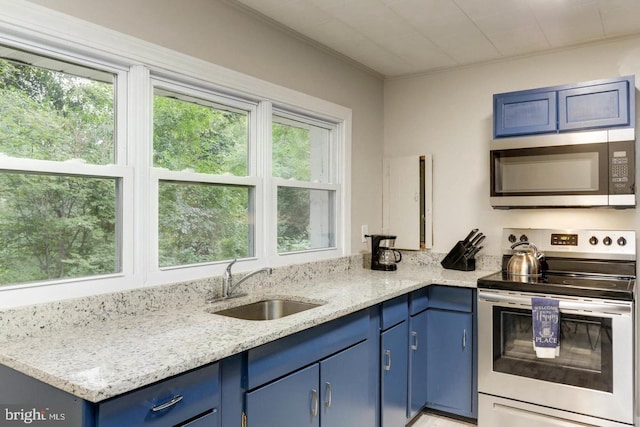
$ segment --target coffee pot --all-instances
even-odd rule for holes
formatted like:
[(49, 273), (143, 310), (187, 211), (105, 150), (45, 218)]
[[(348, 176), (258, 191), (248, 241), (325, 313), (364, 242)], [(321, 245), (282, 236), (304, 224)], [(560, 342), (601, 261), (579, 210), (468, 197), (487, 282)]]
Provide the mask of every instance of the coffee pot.
[(371, 270), (394, 271), (397, 269), (397, 265), (402, 259), (402, 253), (394, 248), (396, 236), (392, 235), (366, 235), (365, 237), (371, 237), (372, 253), (371, 266)]

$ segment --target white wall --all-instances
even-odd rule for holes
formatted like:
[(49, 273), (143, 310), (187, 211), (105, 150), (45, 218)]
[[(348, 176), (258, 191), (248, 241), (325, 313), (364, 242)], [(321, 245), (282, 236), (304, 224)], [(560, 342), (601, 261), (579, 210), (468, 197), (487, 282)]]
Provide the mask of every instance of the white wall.
[(497, 93), (635, 74), (637, 87), (640, 80), (640, 37), (621, 40), (551, 53), (466, 67), (444, 72), (387, 80), (384, 89), (385, 145), (385, 156), (432, 153), (434, 169), (434, 252), (446, 252), (472, 228), (477, 227), (488, 236), (485, 242), (484, 254), (499, 254), (499, 241), (503, 227), (638, 229), (640, 215), (637, 209), (624, 210), (598, 209), (492, 210), (489, 199), (489, 142), (492, 137), (492, 94)]
[(382, 163), (383, 141), (383, 82), (381, 77), (310, 45), (223, 0), (135, 0), (88, 1), (84, 0), (29, 0), (35, 3), (79, 18), (216, 64), (233, 70), (351, 108), (353, 113), (352, 140), (352, 216), (351, 250), (354, 254), (367, 249), (360, 241), (360, 224), (367, 224), (372, 232), (382, 228), (382, 193), (379, 172)]

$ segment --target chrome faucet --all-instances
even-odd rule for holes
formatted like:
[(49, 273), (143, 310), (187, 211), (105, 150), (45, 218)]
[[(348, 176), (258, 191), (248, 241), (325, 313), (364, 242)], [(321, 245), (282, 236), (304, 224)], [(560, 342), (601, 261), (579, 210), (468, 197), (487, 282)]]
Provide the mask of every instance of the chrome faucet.
[(251, 277), (259, 273), (263, 272), (268, 274), (268, 275), (272, 274), (272, 269), (268, 267), (264, 268), (248, 273), (241, 278), (237, 283), (233, 284), (233, 277), (231, 272), (232, 266), (238, 261), (235, 259), (227, 266), (223, 276), (223, 284), (222, 295), (221, 299), (223, 299), (241, 296), (244, 294), (239, 294), (233, 296), (232, 291), (244, 282)]

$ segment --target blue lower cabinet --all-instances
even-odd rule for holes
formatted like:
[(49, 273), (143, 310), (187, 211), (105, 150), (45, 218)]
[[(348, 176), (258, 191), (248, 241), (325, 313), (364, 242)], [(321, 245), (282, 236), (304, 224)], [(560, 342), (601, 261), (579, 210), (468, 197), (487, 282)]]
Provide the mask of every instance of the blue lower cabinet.
[(369, 352), (368, 342), (363, 342), (355, 346), (325, 360), (320, 363), (321, 415), (321, 427), (348, 427), (375, 426), (376, 416), (373, 401), (376, 395), (371, 393), (372, 383), (368, 362)]
[(380, 373), (381, 383), (381, 427), (400, 427), (405, 426), (407, 419), (408, 387), (408, 322), (405, 321), (381, 333), (381, 369)]
[(309, 426), (318, 427), (320, 423), (320, 390), (318, 386), (320, 368), (317, 363), (311, 366), (291, 374), (281, 379), (250, 392), (246, 394), (246, 406), (247, 426), (254, 427), (300, 427)]
[(426, 405), (428, 398), (428, 385), (427, 362), (428, 351), (427, 338), (428, 334), (427, 325), (427, 311), (422, 311), (421, 313), (411, 316), (409, 322), (409, 399), (408, 414), (409, 418), (413, 417)]
[(426, 373), (428, 380), (428, 406), (433, 408), (468, 417), (474, 417), (474, 405), (473, 356), (474, 352), (473, 333), (473, 313), (458, 312), (435, 309), (429, 309), (426, 320), (428, 340)]
[(347, 427), (375, 426), (375, 406), (371, 404), (369, 397), (371, 385), (368, 361), (368, 343), (364, 341), (337, 354), (248, 393), (246, 399), (247, 427), (300, 427), (304, 426)]

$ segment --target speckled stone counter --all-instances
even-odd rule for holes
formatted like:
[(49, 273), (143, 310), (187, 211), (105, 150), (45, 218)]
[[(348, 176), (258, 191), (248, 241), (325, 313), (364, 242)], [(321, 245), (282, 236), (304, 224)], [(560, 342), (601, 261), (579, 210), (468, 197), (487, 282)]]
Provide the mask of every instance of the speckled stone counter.
[[(25, 332), (21, 337), (17, 330), (6, 332), (0, 340), (0, 363), (91, 402), (98, 402), (209, 363), (371, 306), (430, 284), (475, 287), (477, 278), (493, 272), (489, 270), (469, 272), (445, 270), (438, 266), (407, 263), (395, 272), (372, 271), (351, 265), (344, 268), (330, 268), (328, 273), (321, 275), (296, 274), (281, 287), (278, 283), (242, 290), (249, 292), (249, 296), (211, 304), (205, 302), (205, 292), (201, 289), (179, 288), (184, 294), (179, 304), (164, 304), (153, 297), (153, 290), (146, 290), (144, 295), (123, 293), (116, 298), (126, 308), (114, 313), (99, 303), (90, 302), (105, 311), (94, 315), (91, 321), (57, 325), (54, 319), (47, 319), (47, 328)], [(319, 307), (276, 320), (250, 321), (216, 315), (209, 312), (263, 299), (265, 297), (284, 297), (324, 304)], [(0, 324), (9, 324), (8, 317), (19, 311), (0, 312)], [(134, 310), (131, 306), (136, 304), (145, 305), (144, 309)], [(57, 309), (49, 307), (49, 316), (55, 315)], [(31, 310), (37, 316), (42, 310), (35, 307)], [(60, 317), (65, 315), (61, 305), (58, 309)]]

